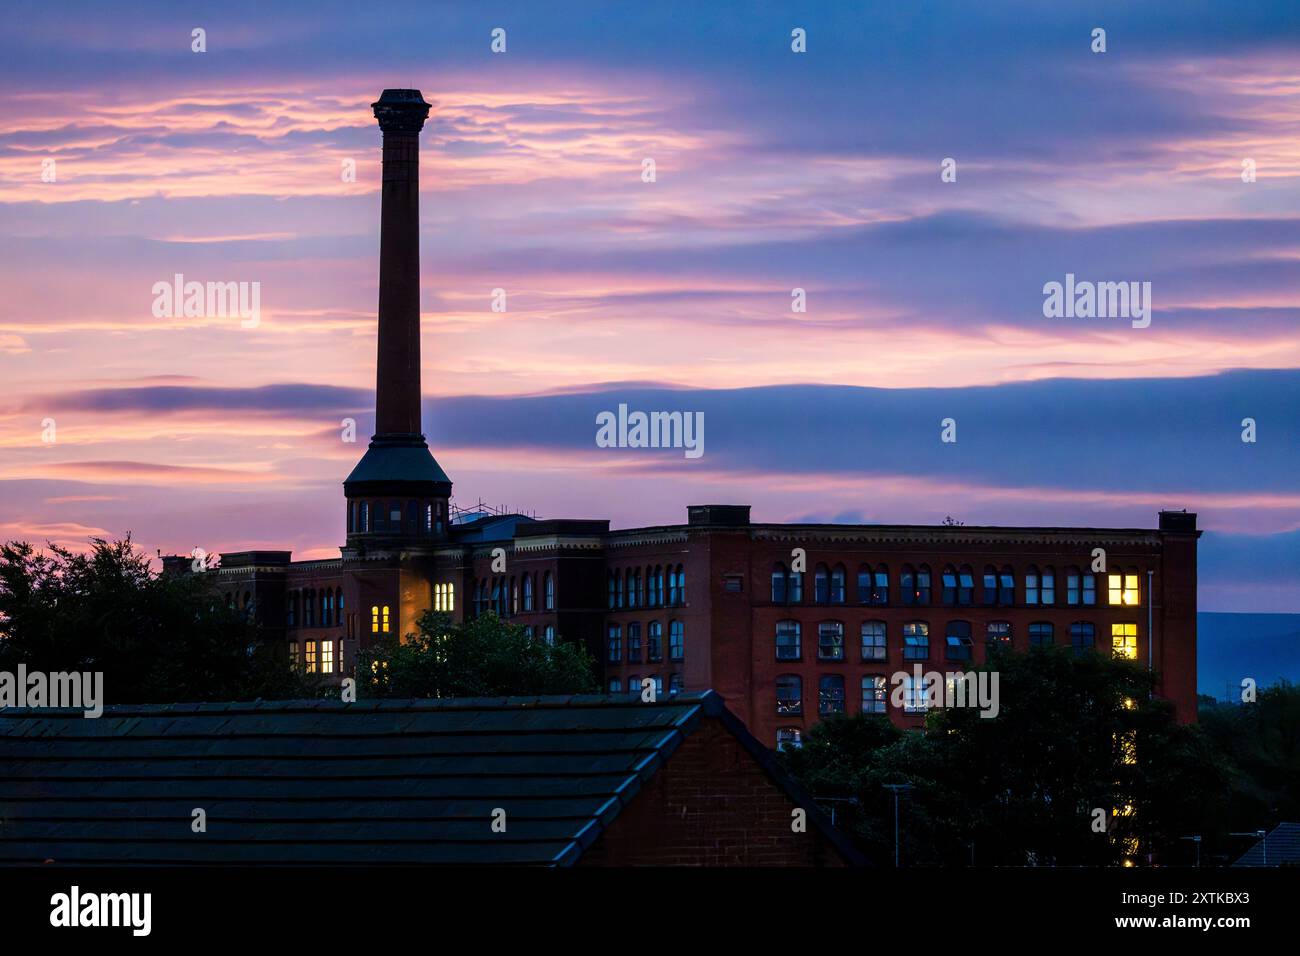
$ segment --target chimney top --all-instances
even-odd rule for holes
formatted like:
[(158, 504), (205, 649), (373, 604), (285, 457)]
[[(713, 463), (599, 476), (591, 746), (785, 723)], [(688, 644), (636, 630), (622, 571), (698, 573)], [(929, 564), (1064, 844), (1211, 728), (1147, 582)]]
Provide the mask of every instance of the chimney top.
[(417, 133), (421, 130), (431, 107), (423, 98), (420, 90), (408, 89), (385, 89), (376, 103), (371, 104), (372, 109), (382, 131), (386, 133), (392, 132)]

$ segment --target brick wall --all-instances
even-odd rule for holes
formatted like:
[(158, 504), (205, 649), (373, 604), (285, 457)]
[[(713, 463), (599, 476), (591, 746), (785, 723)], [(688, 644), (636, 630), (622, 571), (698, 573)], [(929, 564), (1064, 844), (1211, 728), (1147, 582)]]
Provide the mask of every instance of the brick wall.
[(791, 832), (792, 811), (796, 805), (766, 773), (735, 736), (714, 719), (705, 719), (579, 861), (582, 866), (841, 866), (845, 864), (831, 844), (809, 823), (806, 833)]

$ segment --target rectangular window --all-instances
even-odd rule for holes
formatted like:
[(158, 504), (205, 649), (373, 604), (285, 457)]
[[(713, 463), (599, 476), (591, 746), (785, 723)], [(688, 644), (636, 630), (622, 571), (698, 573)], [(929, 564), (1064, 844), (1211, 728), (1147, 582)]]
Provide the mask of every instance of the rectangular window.
[(885, 660), (887, 656), (886, 639), (886, 624), (882, 621), (869, 621), (863, 623), (861, 629), (861, 660), (866, 661), (878, 661)]
[(326, 674), (334, 673), (334, 642), (331, 640), (323, 640), (320, 646), (320, 672)]
[(674, 696), (682, 692), (684, 688), (684, 679), (682, 673), (672, 673), (670, 677), (668, 692), (670, 696)]
[(824, 716), (834, 714), (842, 714), (845, 710), (845, 695), (844, 678), (840, 675), (827, 675), (820, 678), (819, 685), (819, 714)]
[(607, 661), (611, 663), (616, 663), (621, 662), (622, 656), (622, 644), (621, 627), (616, 625), (612, 625), (608, 627), (607, 645)]
[(821, 622), (818, 627), (818, 636), (819, 640), (818, 651), (819, 658), (823, 660), (844, 660), (844, 628), (842, 622)]
[(991, 647), (1010, 648), (1012, 644), (1011, 624), (1007, 622), (989, 622), (986, 628), (986, 643)]
[(1055, 574), (1054, 570), (1049, 568), (1044, 570), (1041, 577), (1041, 604), (1047, 606), (1054, 605), (1056, 600), (1055, 593)]
[(1031, 647), (1051, 646), (1054, 642), (1054, 625), (1046, 622), (1039, 622), (1029, 624), (1029, 641)]
[(661, 662), (663, 653), (662, 642), (662, 624), (656, 621), (649, 624), (647, 635), (647, 653), (649, 662)]
[(730, 593), (741, 593), (743, 590), (743, 577), (736, 575), (728, 575), (723, 578), (724, 591)]
[(1096, 576), (1091, 573), (1083, 574), (1083, 606), (1095, 606), (1096, 602)]
[(1073, 622), (1071, 626), (1071, 645), (1076, 654), (1094, 649), (1095, 639), (1095, 626), (1090, 622)]
[(289, 644), (289, 653), (291, 665), (297, 666), (299, 662), (299, 650), (297, 641), (291, 641)]
[(1080, 602), (1080, 577), (1077, 573), (1071, 572), (1067, 574), (1067, 604), (1070, 606), (1077, 606)]
[(779, 715), (797, 715), (802, 714), (802, 679), (797, 675), (782, 675), (776, 679), (776, 710)]
[(879, 675), (870, 675), (862, 678), (861, 684), (862, 690), (862, 713), (886, 713), (887, 691), (886, 677)]
[(1108, 588), (1109, 604), (1113, 606), (1135, 606), (1139, 604), (1138, 579), (1137, 574), (1108, 574)]
[(798, 728), (780, 728), (777, 732), (777, 749), (798, 748), (802, 746), (802, 731)]
[(953, 621), (948, 623), (945, 636), (946, 652), (946, 659), (952, 661), (971, 661), (973, 656), (973, 641), (969, 622), (959, 621)]
[(305, 650), (305, 666), (307, 673), (316, 673), (317, 669), (317, 642), (313, 641), (307, 641), (304, 646)]
[(801, 660), (801, 626), (799, 621), (786, 620), (778, 622), (776, 626), (776, 659), (786, 661)]
[(1039, 604), (1039, 577), (1037, 572), (1028, 572), (1025, 578), (1025, 603), (1031, 606), (1035, 606)]
[(611, 678), (608, 682), (608, 692), (611, 694), (622, 693), (622, 683), (620, 679), (616, 678)]
[(910, 714), (926, 712), (928, 703), (926, 689), (928, 685), (924, 677), (919, 679), (912, 675), (905, 674), (903, 678), (904, 704), (904, 711)]
[(627, 647), (628, 655), (627, 659), (629, 663), (640, 663), (642, 659), (641, 632), (641, 625), (638, 621), (627, 625)]
[(669, 652), (670, 660), (678, 662), (684, 660), (684, 623), (681, 621), (672, 621), (670, 624), (670, 645)]
[(1118, 658), (1136, 660), (1138, 655), (1137, 642), (1137, 625), (1133, 623), (1116, 623), (1111, 626), (1113, 655)]
[(929, 654), (928, 624), (917, 622), (904, 624), (904, 660), (928, 660)]

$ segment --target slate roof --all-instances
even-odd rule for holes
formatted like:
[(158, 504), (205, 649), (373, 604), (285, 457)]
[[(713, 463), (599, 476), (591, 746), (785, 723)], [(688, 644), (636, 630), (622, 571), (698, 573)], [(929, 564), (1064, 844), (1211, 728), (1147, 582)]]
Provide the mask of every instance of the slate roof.
[(1232, 866), (1263, 866), (1267, 857), (1267, 866), (1300, 866), (1300, 823), (1282, 823), (1269, 832), (1236, 861)]
[[(633, 697), (592, 696), (359, 702), (318, 701), (116, 706), (89, 720), (76, 711), (0, 709), (0, 863), (143, 863), (500, 864), (572, 865), (705, 718), (720, 718), (850, 862), (861, 860), (712, 691), (646, 704)], [(490, 816), (498, 806), (507, 810), (507, 832), (491, 833)], [(207, 833), (191, 832), (193, 808), (206, 810)]]
[(415, 481), (450, 483), (450, 479), (424, 444), (382, 444), (374, 441), (345, 480), (345, 485), (366, 482)]

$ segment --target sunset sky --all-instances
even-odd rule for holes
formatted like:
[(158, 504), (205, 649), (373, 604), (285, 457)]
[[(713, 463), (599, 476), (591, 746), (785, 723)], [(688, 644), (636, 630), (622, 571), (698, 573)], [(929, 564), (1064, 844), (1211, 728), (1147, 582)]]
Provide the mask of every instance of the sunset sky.
[[(1170, 4), (1028, 2), (447, 4), (409, 3), (8, 3), (0, 54), (0, 537), (83, 546), (89, 537), (131, 534), (152, 553), (291, 547), (299, 558), (336, 556), (344, 535), (343, 480), (372, 432), (378, 257), (380, 135), (369, 106), (385, 87), (418, 87), (434, 107), (421, 139), (424, 429), (463, 506), (481, 498), (552, 517), (609, 517), (614, 527), (683, 522), (688, 503), (752, 503), (755, 521), (827, 521), (1153, 527), (1161, 507), (1200, 513), (1202, 610), (1300, 611), (1300, 18), (1292, 1)], [(618, 407), (705, 412), (705, 455), (595, 447), (595, 415)], [(1151, 281), (1154, 320), (1044, 318), (1042, 285), (1070, 274), (1089, 281)], [(260, 282), (262, 317), (255, 329), (232, 317), (155, 318), (152, 287), (180, 272), (189, 280)], [(957, 420), (957, 444), (940, 443), (940, 419)], [(342, 418), (358, 419), (358, 444), (340, 440)], [(807, 30), (807, 53), (791, 52), (793, 28)], [(793, 288), (807, 290), (807, 313), (791, 312)], [(491, 312), (492, 289), (506, 289), (508, 311)], [(507, 52), (490, 52), (495, 27), (507, 30)], [(193, 28), (206, 30), (207, 53), (191, 52)], [(957, 182), (939, 179), (945, 157), (957, 160)], [(1093, 28), (1106, 29), (1106, 53), (1091, 52)], [(1256, 420), (1258, 441), (1242, 442), (1242, 419)], [(643, 159), (655, 159), (657, 181), (642, 182)]]

